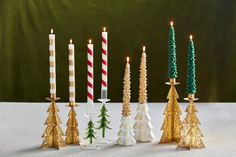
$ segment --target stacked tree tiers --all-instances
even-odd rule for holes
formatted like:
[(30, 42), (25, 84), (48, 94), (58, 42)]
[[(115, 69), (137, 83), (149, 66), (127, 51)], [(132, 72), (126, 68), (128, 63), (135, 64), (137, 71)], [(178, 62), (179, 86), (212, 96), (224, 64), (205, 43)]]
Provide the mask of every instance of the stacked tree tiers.
[[(41, 147), (45, 149), (48, 148), (58, 148), (68, 145), (78, 145), (83, 148), (95, 149), (99, 147), (99, 144), (106, 144), (110, 143), (106, 137), (106, 132), (110, 130), (109, 124), (110, 122), (108, 113), (106, 106), (109, 101), (108, 96), (108, 73), (107, 68), (108, 64), (108, 33), (104, 27), (102, 34), (102, 47), (101, 98), (97, 99), (103, 104), (100, 111), (99, 118), (100, 120), (96, 123), (94, 123), (94, 97), (93, 84), (94, 80), (93, 71), (93, 45), (91, 40), (89, 40), (87, 52), (88, 56), (87, 65), (88, 72), (87, 89), (87, 113), (85, 114), (88, 118), (86, 137), (88, 143), (84, 144), (80, 144), (79, 124), (76, 118), (75, 83), (75, 76), (74, 45), (71, 38), (68, 47), (69, 83), (69, 101), (68, 106), (70, 109), (68, 116), (68, 120), (66, 124), (67, 127), (65, 135), (60, 126), (62, 122), (57, 113), (59, 110), (56, 104), (57, 99), (56, 94), (56, 65), (55, 36), (52, 29), (49, 35), (49, 56), (50, 88), (50, 97), (46, 99), (51, 102), (48, 111), (49, 115), (45, 122), (46, 128), (42, 136), (44, 139)], [(168, 101), (164, 111), (164, 120), (161, 128), (162, 134), (159, 144), (172, 143), (176, 143), (177, 148), (182, 148), (190, 150), (192, 148), (205, 148), (202, 138), (204, 137), (199, 127), (200, 123), (196, 114), (198, 110), (194, 102), (198, 100), (195, 96), (196, 92), (195, 67), (195, 52), (193, 40), (193, 36), (189, 35), (189, 42), (187, 50), (187, 95), (184, 100), (189, 101), (185, 111), (186, 115), (182, 121), (181, 117), (182, 113), (178, 103), (179, 96), (175, 87), (180, 83), (176, 80), (178, 75), (177, 68), (175, 33), (173, 21), (171, 21), (170, 25), (168, 45), (168, 81), (165, 83), (170, 87), (167, 97)], [(121, 114), (121, 120), (116, 141), (110, 142), (116, 144), (125, 146), (134, 145), (138, 142), (151, 142), (155, 140), (155, 138), (147, 101), (147, 70), (146, 66), (147, 62), (146, 57), (146, 47), (143, 45), (140, 64), (139, 87), (139, 99), (135, 119), (132, 119), (131, 115), (130, 98), (131, 100), (130, 59), (128, 56), (126, 59), (126, 63), (123, 82), (123, 102)], [(96, 131), (101, 129), (101, 140), (97, 139)], [(64, 136), (66, 136), (64, 141)]]

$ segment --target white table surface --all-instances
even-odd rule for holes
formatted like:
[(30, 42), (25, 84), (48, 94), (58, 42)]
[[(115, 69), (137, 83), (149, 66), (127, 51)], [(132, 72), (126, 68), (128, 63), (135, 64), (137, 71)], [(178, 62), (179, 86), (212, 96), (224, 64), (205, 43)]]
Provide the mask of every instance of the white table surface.
[[(99, 150), (83, 150), (78, 146), (67, 146), (57, 150), (53, 149), (43, 150), (39, 148), (43, 140), (41, 136), (45, 128), (44, 123), (48, 115), (46, 111), (49, 105), (48, 103), (6, 103), (2, 102), (0, 105), (0, 157), (11, 157), (9, 156), (29, 157), (90, 157), (94, 156), (99, 157), (143, 157), (141, 156), (150, 157), (197, 157), (236, 157), (236, 104), (232, 103), (196, 103), (199, 111), (198, 116), (202, 124), (200, 127), (204, 135), (204, 142), (207, 148), (203, 149), (193, 150), (189, 151), (177, 150), (175, 144), (166, 144), (162, 145), (158, 144), (161, 134), (160, 128), (164, 118), (163, 113), (166, 103), (149, 103), (150, 113), (152, 119), (152, 123), (154, 127), (154, 132), (156, 136), (156, 140), (151, 143), (139, 143), (133, 146), (126, 146), (108, 145)], [(111, 103), (107, 105), (110, 116), (112, 130), (107, 132), (107, 137), (116, 141), (118, 129), (120, 124), (121, 112), (121, 103)], [(78, 115), (77, 118), (79, 122), (80, 138), (83, 144), (85, 141), (83, 139), (88, 119), (83, 116), (86, 110), (86, 103), (79, 103), (80, 105), (76, 110)], [(65, 107), (66, 103), (57, 103), (60, 110), (59, 115), (63, 123), (61, 126), (64, 132), (66, 128), (65, 125), (67, 120), (68, 108)], [(132, 117), (136, 116), (136, 110), (137, 104), (132, 103)], [(99, 104), (95, 104), (96, 116), (98, 113), (98, 109), (102, 106)], [(187, 104), (185, 103), (180, 103), (182, 111), (184, 110)], [(99, 137), (101, 132), (96, 132)], [(185, 116), (185, 111), (182, 115)]]

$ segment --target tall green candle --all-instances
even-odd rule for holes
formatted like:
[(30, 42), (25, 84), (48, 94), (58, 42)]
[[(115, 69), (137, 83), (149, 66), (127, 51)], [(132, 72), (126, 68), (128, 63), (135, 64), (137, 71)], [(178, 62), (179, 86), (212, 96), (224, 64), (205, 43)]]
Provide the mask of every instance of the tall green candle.
[(173, 21), (171, 21), (170, 24), (169, 36), (168, 45), (168, 76), (170, 79), (177, 78), (177, 72), (176, 55), (176, 46), (175, 35), (175, 31), (173, 25)]
[(191, 94), (195, 94), (196, 92), (196, 88), (195, 71), (195, 53), (194, 44), (192, 38), (193, 38), (191, 34), (190, 37), (188, 48), (188, 57), (187, 74), (187, 93)]

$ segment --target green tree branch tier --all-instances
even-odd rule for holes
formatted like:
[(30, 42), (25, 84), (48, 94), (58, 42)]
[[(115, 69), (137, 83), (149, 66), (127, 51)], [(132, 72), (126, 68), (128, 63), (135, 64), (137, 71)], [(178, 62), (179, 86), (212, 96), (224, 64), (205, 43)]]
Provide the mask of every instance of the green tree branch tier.
[(97, 129), (100, 129), (98, 130), (102, 129), (102, 138), (106, 138), (105, 137), (106, 133), (105, 135), (106, 129), (112, 129), (108, 126), (110, 123), (111, 122), (107, 120), (107, 116), (108, 118), (109, 116), (107, 113), (108, 109), (107, 111), (106, 107), (104, 103), (100, 111), (100, 115), (97, 117), (101, 117), (100, 118), (99, 122), (98, 120), (99, 126)]
[(173, 26), (173, 22), (171, 22), (171, 26), (169, 32), (168, 48), (168, 77), (171, 78), (177, 78), (177, 71), (176, 56), (176, 46), (175, 35), (175, 31)]
[(92, 120), (89, 120), (88, 125), (87, 131), (86, 135), (87, 135), (85, 139), (89, 139), (89, 143), (92, 144), (93, 143), (93, 139), (96, 139), (94, 129), (94, 124)]
[(188, 47), (188, 62), (187, 77), (187, 93), (190, 94), (195, 94), (196, 92), (196, 87), (195, 72), (195, 53), (194, 44), (192, 38), (192, 36), (190, 36), (190, 39)]

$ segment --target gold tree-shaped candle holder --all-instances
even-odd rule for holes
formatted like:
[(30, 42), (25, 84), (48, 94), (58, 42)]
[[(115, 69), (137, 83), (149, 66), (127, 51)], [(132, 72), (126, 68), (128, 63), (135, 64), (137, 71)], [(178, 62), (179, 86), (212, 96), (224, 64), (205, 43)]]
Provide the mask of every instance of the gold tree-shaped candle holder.
[(45, 98), (50, 101), (51, 101), (50, 105), (47, 111), (49, 114), (46, 121), (44, 125), (46, 125), (47, 126), (42, 136), (44, 139), (43, 144), (42, 142), (41, 148), (47, 149), (48, 148), (54, 148), (58, 149), (61, 147), (65, 146), (65, 143), (62, 137), (64, 134), (60, 126), (61, 122), (62, 123), (57, 113), (59, 110), (56, 104), (56, 100), (60, 99), (58, 98)]
[(75, 106), (79, 106), (74, 103), (75, 102), (70, 102), (68, 106), (70, 109), (68, 116), (69, 117), (66, 125), (67, 127), (66, 133), (66, 137), (65, 141), (67, 145), (80, 145), (79, 134), (78, 126), (78, 122), (76, 118)]
[(168, 85), (170, 85), (170, 89), (167, 97), (168, 101), (167, 105), (163, 114), (165, 115), (164, 121), (162, 125), (161, 130), (163, 130), (163, 133), (160, 142), (160, 144), (175, 142), (179, 142), (181, 137), (181, 135), (180, 137), (182, 127), (182, 123), (180, 118), (181, 112), (178, 102), (179, 97), (177, 92), (175, 86), (179, 84), (180, 83), (176, 82), (175, 77), (174, 79), (170, 79), (170, 81), (165, 83)]
[(202, 140), (203, 136), (203, 135), (199, 127), (200, 123), (198, 118), (196, 114), (196, 112), (198, 112), (196, 107), (194, 103), (194, 101), (196, 101), (199, 99), (194, 97), (194, 94), (190, 94), (189, 93), (188, 98), (185, 98), (189, 103), (185, 111), (187, 114), (183, 122), (183, 129), (181, 135), (181, 139), (178, 145), (178, 147), (181, 147), (189, 150), (192, 148), (205, 148), (205, 146)]

